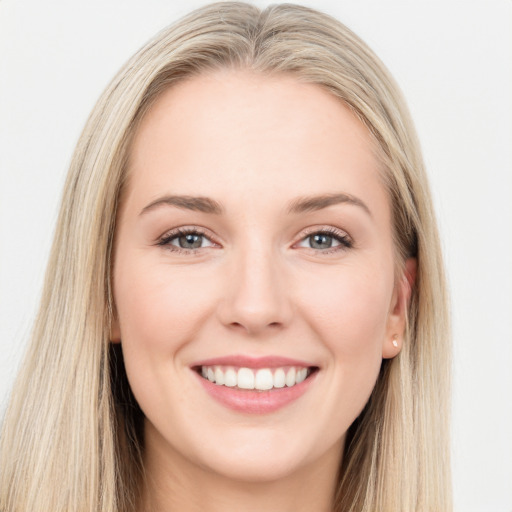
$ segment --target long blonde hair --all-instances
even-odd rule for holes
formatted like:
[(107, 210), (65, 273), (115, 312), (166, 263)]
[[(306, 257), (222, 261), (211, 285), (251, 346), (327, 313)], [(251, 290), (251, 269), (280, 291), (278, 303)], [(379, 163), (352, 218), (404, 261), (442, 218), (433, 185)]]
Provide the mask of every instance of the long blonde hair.
[(404, 347), (398, 357), (384, 361), (374, 392), (361, 415), (349, 429), (333, 510), (340, 512), (394, 512), (447, 511), (451, 510), (448, 426), (450, 357), (448, 311), (440, 246), (427, 180), (415, 131), (400, 92), (382, 63), (358, 37), (333, 18), (308, 8), (289, 4), (271, 6), (262, 11), (246, 3), (226, 2), (203, 7), (158, 34), (125, 65), (100, 98), (85, 127), (74, 154), (65, 188), (39, 312), (30, 344), (4, 419), (0, 449), (0, 510), (40, 512), (126, 512), (134, 510), (141, 483), (143, 441), (140, 412), (127, 383), (121, 354), (109, 343), (110, 323), (114, 309), (111, 291), (112, 246), (118, 202), (124, 183), (130, 144), (139, 122), (162, 90), (187, 77), (218, 68), (247, 68), (263, 74), (288, 73), (300, 80), (324, 87), (346, 104), (367, 127), (376, 143), (393, 209), (395, 241), (399, 266), (411, 255), (417, 258), (418, 270), (410, 304)]

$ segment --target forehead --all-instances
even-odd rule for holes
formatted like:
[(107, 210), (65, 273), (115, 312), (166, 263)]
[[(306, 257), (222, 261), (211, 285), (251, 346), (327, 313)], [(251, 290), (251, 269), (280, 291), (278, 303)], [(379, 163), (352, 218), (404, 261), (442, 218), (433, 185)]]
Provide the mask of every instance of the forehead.
[(253, 197), (263, 187), (288, 196), (322, 193), (335, 189), (356, 195), (367, 195), (371, 190), (383, 194), (374, 142), (367, 129), (341, 100), (318, 85), (300, 82), (291, 75), (266, 76), (248, 71), (223, 70), (190, 78), (170, 88), (160, 95), (141, 122), (131, 147), (129, 171), (129, 189), (148, 200), (163, 192), (212, 196), (222, 201), (224, 196)]

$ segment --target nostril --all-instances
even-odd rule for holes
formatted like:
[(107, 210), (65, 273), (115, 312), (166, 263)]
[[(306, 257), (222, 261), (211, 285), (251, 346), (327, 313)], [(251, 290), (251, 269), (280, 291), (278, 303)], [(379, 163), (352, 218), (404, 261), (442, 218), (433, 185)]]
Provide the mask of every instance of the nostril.
[(287, 291), (287, 287), (272, 275), (273, 272), (257, 269), (257, 265), (251, 265), (247, 263), (245, 271), (250, 274), (237, 273), (226, 288), (223, 297), (217, 305), (217, 316), (221, 323), (235, 330), (242, 328), (247, 333), (255, 335), (270, 328), (275, 331), (289, 324), (292, 317), (293, 309)]
[(252, 318), (247, 318), (245, 322), (231, 322), (228, 326), (237, 331), (243, 331), (249, 334), (255, 335), (268, 329), (276, 330), (281, 328), (284, 325), (280, 322), (273, 322), (267, 323), (264, 319)]

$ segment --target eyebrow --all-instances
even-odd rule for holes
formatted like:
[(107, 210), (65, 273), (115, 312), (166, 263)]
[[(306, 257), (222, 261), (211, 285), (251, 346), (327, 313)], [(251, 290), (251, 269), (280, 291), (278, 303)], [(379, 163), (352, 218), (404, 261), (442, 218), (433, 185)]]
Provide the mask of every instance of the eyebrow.
[(331, 194), (326, 194), (311, 196), (301, 197), (291, 202), (288, 209), (289, 213), (300, 213), (320, 210), (333, 205), (346, 203), (357, 206), (363, 209), (366, 213), (372, 217), (371, 211), (365, 203), (360, 199), (351, 195), (343, 193), (335, 193)]
[(217, 214), (223, 213), (223, 207), (216, 201), (207, 197), (168, 195), (155, 200), (143, 208), (140, 214), (141, 215), (158, 207), (165, 205), (172, 206), (183, 209), (204, 212), (202, 213)]
[[(343, 193), (335, 193), (333, 194), (326, 194), (301, 197), (294, 200), (289, 204), (288, 212), (293, 214), (320, 210), (333, 205), (346, 203), (354, 205), (363, 209), (368, 215), (372, 216), (371, 212), (367, 205), (360, 199), (351, 195)], [(224, 210), (220, 203), (208, 197), (197, 196), (168, 195), (155, 200), (143, 208), (140, 214), (141, 215), (164, 205), (172, 206), (183, 209), (218, 215), (222, 214)]]

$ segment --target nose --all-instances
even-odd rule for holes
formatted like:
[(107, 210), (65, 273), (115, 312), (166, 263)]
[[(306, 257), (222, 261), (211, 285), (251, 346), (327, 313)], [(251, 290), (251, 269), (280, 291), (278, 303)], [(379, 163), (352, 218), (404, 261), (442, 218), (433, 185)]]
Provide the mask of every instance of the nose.
[(231, 329), (237, 329), (253, 336), (261, 335), (266, 332), (282, 329), (289, 324), (292, 314), (292, 306), (283, 270), (276, 257), (269, 248), (259, 248), (251, 251), (245, 251), (234, 258), (226, 287), (225, 292), (217, 310), (220, 321)]

